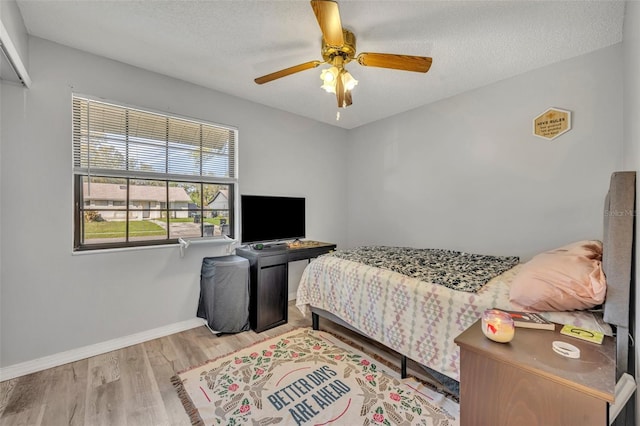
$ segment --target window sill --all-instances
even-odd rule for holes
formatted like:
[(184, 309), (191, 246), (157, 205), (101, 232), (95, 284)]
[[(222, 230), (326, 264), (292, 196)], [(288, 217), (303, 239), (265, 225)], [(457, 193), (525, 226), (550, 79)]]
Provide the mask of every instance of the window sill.
[(132, 251), (155, 249), (165, 249), (178, 247), (180, 251), (180, 257), (184, 257), (185, 250), (191, 245), (206, 244), (216, 246), (230, 246), (239, 243), (239, 241), (228, 237), (222, 238), (209, 238), (179, 239), (177, 244), (167, 244), (143, 246), (128, 247), (110, 248), (90, 250), (72, 251), (72, 255), (78, 255), (79, 256)]

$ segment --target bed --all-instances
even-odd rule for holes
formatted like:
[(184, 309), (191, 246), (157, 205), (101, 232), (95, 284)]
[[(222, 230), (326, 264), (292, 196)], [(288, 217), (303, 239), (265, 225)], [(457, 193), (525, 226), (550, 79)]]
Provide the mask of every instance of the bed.
[[(298, 291), (296, 304), (303, 313), (311, 311), (315, 330), (319, 327), (319, 317), (324, 318), (345, 326), (394, 350), (402, 355), (402, 371), (406, 375), (406, 358), (412, 359), (444, 378), (459, 380), (459, 349), (454, 343), (454, 338), (477, 320), (485, 309), (496, 307), (509, 310), (520, 310), (509, 301), (512, 283), (525, 266), (518, 264), (497, 275), (475, 292), (455, 290), (398, 272), (335, 256), (323, 256), (310, 263), (304, 271)], [(569, 323), (615, 335), (617, 342), (617, 376), (633, 370), (634, 362), (629, 351), (629, 335), (633, 332), (630, 320), (634, 316), (633, 289), (631, 276), (634, 224), (635, 172), (617, 172), (612, 174), (604, 208), (604, 228), (602, 246), (602, 269), (606, 278), (606, 298), (601, 307), (601, 317), (585, 310), (566, 312), (544, 312), (545, 317), (554, 322)]]

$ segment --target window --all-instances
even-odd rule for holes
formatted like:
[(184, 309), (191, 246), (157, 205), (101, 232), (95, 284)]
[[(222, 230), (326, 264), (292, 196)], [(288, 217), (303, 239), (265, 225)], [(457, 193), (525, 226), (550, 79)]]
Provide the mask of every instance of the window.
[(235, 219), (234, 196), (237, 180), (236, 173), (237, 129), (131, 108), (73, 95), (74, 206), (74, 250), (86, 250), (176, 243), (179, 238), (233, 236)]

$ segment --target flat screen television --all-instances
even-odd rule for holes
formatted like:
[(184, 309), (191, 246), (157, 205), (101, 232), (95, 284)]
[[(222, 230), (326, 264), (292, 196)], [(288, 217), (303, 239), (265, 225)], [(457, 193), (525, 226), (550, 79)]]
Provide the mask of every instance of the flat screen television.
[(305, 237), (305, 198), (295, 197), (248, 195), (241, 195), (241, 240), (243, 244), (258, 243), (300, 239)]

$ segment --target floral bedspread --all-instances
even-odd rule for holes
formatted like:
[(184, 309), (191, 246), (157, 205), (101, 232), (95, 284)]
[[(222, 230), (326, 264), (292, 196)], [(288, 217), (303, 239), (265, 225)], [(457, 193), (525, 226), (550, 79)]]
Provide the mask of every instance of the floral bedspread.
[(364, 246), (353, 249), (337, 251), (329, 255), (376, 267), (390, 270), (430, 283), (440, 284), (454, 290), (476, 292), (491, 279), (510, 269), (519, 263), (519, 258), (514, 256), (507, 257), (476, 254), (440, 249), (421, 249), (401, 247), (373, 246)]

